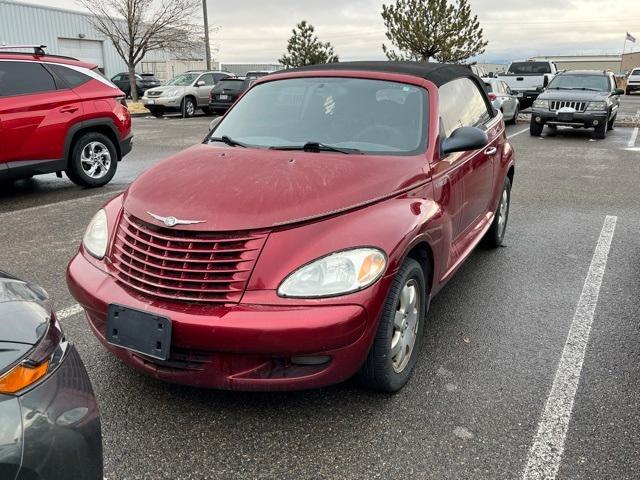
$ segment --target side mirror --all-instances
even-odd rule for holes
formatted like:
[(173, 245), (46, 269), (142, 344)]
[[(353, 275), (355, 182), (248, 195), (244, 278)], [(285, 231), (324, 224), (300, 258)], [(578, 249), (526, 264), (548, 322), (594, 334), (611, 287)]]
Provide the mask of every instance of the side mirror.
[(223, 118), (222, 116), (218, 116), (211, 121), (209, 125), (209, 130), (210, 132), (214, 130)]
[(620, 88), (616, 88), (613, 93), (615, 95), (624, 95), (625, 93), (625, 91), (624, 90)]
[(203, 80), (199, 80), (198, 82), (197, 80), (196, 86), (200, 87), (205, 85), (206, 82)]
[(536, 92), (541, 93), (544, 91), (544, 87), (539, 86), (536, 88)]
[(441, 152), (443, 156), (454, 152), (468, 151), (480, 149), (486, 146), (489, 142), (487, 133), (476, 127), (461, 127), (452, 132), (450, 136), (441, 142)]

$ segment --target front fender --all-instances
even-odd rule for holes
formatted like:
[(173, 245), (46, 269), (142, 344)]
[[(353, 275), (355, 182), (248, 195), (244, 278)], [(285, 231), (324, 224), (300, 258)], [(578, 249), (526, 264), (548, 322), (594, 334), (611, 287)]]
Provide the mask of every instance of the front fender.
[[(403, 196), (391, 199), (351, 212), (319, 221), (272, 232), (265, 245), (248, 284), (244, 300), (259, 298), (251, 292), (274, 292), (268, 297), (279, 303), (301, 303), (298, 299), (281, 299), (275, 295), (275, 291), (286, 276), (301, 266), (335, 251), (364, 246), (378, 247), (388, 255), (385, 277), (395, 274), (410, 249), (418, 243), (427, 242), (436, 256), (437, 245), (441, 244), (442, 229), (438, 220), (442, 211), (434, 201), (409, 194)], [(335, 298), (313, 300), (320, 303), (337, 303), (352, 302), (360, 296), (370, 296), (369, 288), (360, 292)], [(424, 190), (431, 188), (425, 185)]]

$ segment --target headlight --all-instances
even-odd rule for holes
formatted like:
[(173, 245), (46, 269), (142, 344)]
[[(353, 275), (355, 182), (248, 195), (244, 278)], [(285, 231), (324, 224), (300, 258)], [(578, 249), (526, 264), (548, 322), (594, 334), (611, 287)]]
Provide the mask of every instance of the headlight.
[(45, 333), (28, 355), (22, 361), (0, 376), (0, 394), (14, 394), (34, 384), (59, 365), (66, 351), (68, 344), (65, 340), (59, 324), (52, 314), (46, 329)]
[(590, 102), (587, 108), (588, 111), (595, 111), (606, 110), (607, 108), (607, 102), (603, 101), (597, 101), (595, 102)]
[(549, 101), (547, 100), (540, 100), (536, 99), (533, 103), (533, 108), (548, 109), (549, 107)]
[(381, 277), (386, 267), (386, 255), (380, 250), (373, 248), (359, 248), (349, 250), (339, 251), (316, 260), (296, 270), (283, 281), (278, 289), (278, 295), (285, 297), (307, 298), (332, 296), (350, 293), (363, 289), (371, 285)]
[(108, 225), (106, 213), (102, 208), (95, 215), (92, 219), (87, 228), (83, 238), (83, 243), (84, 247), (90, 254), (99, 259), (101, 259), (105, 256), (108, 242)]

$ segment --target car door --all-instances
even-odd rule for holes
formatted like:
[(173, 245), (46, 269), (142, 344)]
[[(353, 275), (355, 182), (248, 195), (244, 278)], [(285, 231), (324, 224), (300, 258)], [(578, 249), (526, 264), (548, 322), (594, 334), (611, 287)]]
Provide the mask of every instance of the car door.
[(510, 119), (514, 116), (516, 108), (518, 102), (516, 98), (512, 93), (510, 88), (504, 81), (500, 81), (502, 92), (503, 97), (504, 95), (504, 105), (503, 109), (505, 118)]
[[(498, 154), (498, 137), (493, 133), (487, 146), (477, 150), (449, 154), (445, 159), (453, 167), (451, 181), (455, 180), (457, 196), (462, 198), (461, 205), (458, 198), (456, 215), (457, 221), (454, 240), (461, 240), (465, 233), (470, 232), (492, 210), (494, 157)], [(457, 128), (469, 126), (487, 130), (497, 124), (491, 106), (481, 92), (481, 87), (469, 78), (459, 78), (440, 87), (440, 107), (443, 139), (451, 135)]]
[(620, 96), (615, 93), (617, 88), (617, 84), (614, 74), (608, 74), (609, 79), (609, 83), (611, 91), (611, 103), (612, 105), (610, 119), (616, 116), (619, 109), (620, 101)]
[(209, 94), (215, 83), (214, 77), (212, 73), (205, 73), (199, 77), (195, 84), (198, 100), (198, 106), (208, 106), (209, 100)]
[(63, 159), (65, 142), (70, 122), (82, 115), (82, 106), (79, 97), (70, 89), (56, 83), (56, 78), (42, 64), (35, 62), (21, 62), (0, 60), (0, 122), (2, 126), (4, 160), (11, 168), (13, 162), (20, 162), (20, 165), (29, 164)]

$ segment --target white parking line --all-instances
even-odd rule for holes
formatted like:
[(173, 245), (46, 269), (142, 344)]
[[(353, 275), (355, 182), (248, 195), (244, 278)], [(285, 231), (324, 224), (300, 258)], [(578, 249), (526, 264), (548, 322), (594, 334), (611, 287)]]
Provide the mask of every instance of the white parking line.
[(507, 139), (510, 139), (525, 132), (529, 130), (529, 128), (527, 128), (520, 131), (507, 136)]
[(629, 148), (633, 148), (635, 145), (635, 144), (638, 134), (639, 127), (635, 127), (632, 132), (631, 136), (629, 140), (628, 145)]
[(83, 309), (79, 304), (75, 304), (71, 306), (63, 309), (57, 312), (56, 316), (58, 320), (62, 320), (66, 319), (83, 311)]
[(522, 478), (524, 480), (555, 479), (560, 465), (574, 401), (579, 382), (586, 349), (597, 303), (617, 220), (617, 216), (607, 216), (602, 229), (573, 319), (556, 373), (552, 387), (539, 423), (536, 436), (529, 452), (528, 460)]
[(42, 209), (59, 206), (68, 205), (85, 200), (110, 195), (114, 197), (118, 195), (122, 191), (110, 191), (108, 192), (104, 192), (92, 195), (85, 196), (57, 202), (41, 205), (26, 208), (4, 212), (0, 212), (0, 216), (8, 216), (25, 213)]

